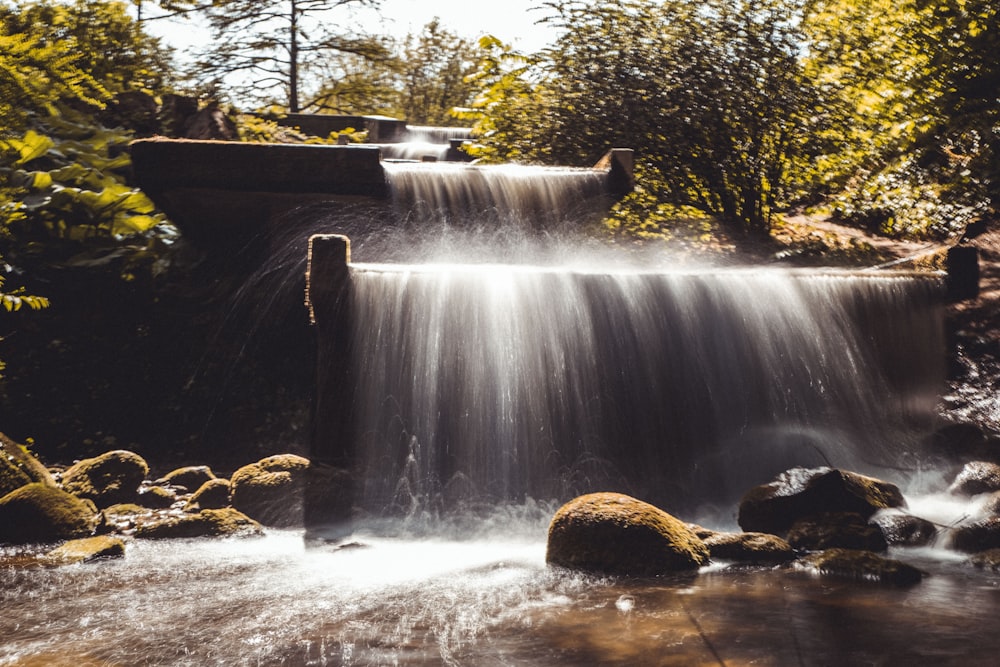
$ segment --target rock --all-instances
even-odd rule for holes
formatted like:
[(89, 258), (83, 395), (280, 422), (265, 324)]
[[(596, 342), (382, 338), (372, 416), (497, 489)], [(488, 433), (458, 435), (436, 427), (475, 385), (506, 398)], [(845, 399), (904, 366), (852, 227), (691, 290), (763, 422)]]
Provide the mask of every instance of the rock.
[(42, 558), (43, 565), (58, 566), (89, 562), (98, 559), (123, 557), (125, 553), (125, 542), (119, 538), (105, 535), (79, 539), (70, 541), (45, 554)]
[(95, 523), (96, 516), (80, 499), (62, 490), (39, 482), (35, 482), (19, 488), (0, 499), (0, 542), (19, 544), (56, 541), (89, 536)]
[(98, 527), (98, 532), (115, 532), (124, 533), (132, 530), (140, 523), (145, 520), (151, 520), (156, 514), (155, 510), (132, 503), (115, 504), (102, 510)]
[(879, 511), (869, 519), (869, 523), (879, 528), (886, 541), (889, 545), (908, 546), (926, 546), (933, 541), (937, 533), (937, 527), (929, 521), (918, 517), (903, 513), (894, 509)]
[(157, 486), (150, 486), (140, 490), (136, 497), (135, 503), (141, 506), (153, 509), (163, 509), (168, 508), (178, 501), (176, 494), (169, 489)]
[(184, 507), (185, 511), (199, 511), (203, 509), (221, 509), (229, 506), (231, 487), (229, 480), (216, 478), (204, 482), (192, 496)]
[(546, 560), (550, 564), (588, 572), (618, 575), (653, 576), (672, 572), (694, 570), (708, 562), (709, 550), (684, 522), (649, 504), (623, 494), (611, 493), (595, 493), (576, 498), (562, 506), (555, 514), (549, 527)]
[(995, 571), (1000, 571), (1000, 548), (994, 548), (973, 554), (969, 559), (969, 563), (980, 569), (987, 569)]
[(153, 521), (140, 523), (136, 528), (135, 537), (149, 539), (246, 536), (257, 536), (263, 533), (260, 524), (237, 510), (230, 508), (222, 509), (206, 509), (194, 514), (188, 513), (173, 515)]
[(270, 456), (236, 470), (231, 479), (231, 503), (233, 507), (267, 526), (282, 527), (301, 525), (303, 518), (303, 498), (309, 461), (302, 457), (290, 454)]
[(64, 472), (62, 478), (62, 485), (65, 490), (82, 498), (92, 499), (100, 509), (115, 504), (135, 501), (139, 488), (149, 471), (148, 464), (137, 454), (124, 450), (115, 450), (96, 457), (79, 461)]
[(188, 466), (173, 470), (163, 477), (161, 481), (166, 484), (183, 487), (187, 490), (193, 492), (203, 485), (204, 483), (217, 478), (210, 468), (202, 465), (203, 466)]
[(797, 468), (786, 471), (771, 482), (751, 489), (740, 501), (738, 523), (744, 531), (783, 535), (798, 519), (829, 512), (855, 512), (866, 518), (878, 510), (893, 507), (905, 507), (905, 501), (899, 489), (893, 484), (851, 472), (823, 467), (811, 469)]
[(0, 497), (25, 485), (34, 482), (40, 482), (55, 487), (55, 482), (48, 470), (22, 445), (15, 442), (0, 432)]
[(966, 464), (956, 477), (949, 489), (949, 493), (968, 496), (997, 491), (1000, 491), (1000, 465), (990, 462), (974, 461)]
[(1000, 491), (997, 491), (986, 497), (981, 508), (982, 515), (990, 516), (1000, 516)]
[(805, 557), (796, 563), (799, 567), (819, 574), (849, 579), (856, 581), (888, 584), (898, 586), (908, 586), (920, 582), (924, 572), (908, 564), (896, 560), (884, 558), (872, 552), (856, 550), (835, 548)]
[(811, 551), (818, 551), (835, 548), (839, 548), (872, 551), (883, 551), (887, 549), (887, 541), (878, 526), (869, 524), (862, 515), (852, 512), (831, 512), (803, 518), (795, 522), (789, 530), (787, 538), (790, 545), (796, 549)]
[(712, 560), (727, 560), (753, 563), (758, 564), (772, 564), (789, 562), (795, 559), (796, 555), (790, 544), (783, 539), (774, 535), (763, 533), (749, 532), (751, 533), (714, 533), (704, 538), (704, 543), (708, 548)]
[(1000, 517), (991, 517), (955, 528), (951, 537), (951, 547), (957, 550), (971, 553), (1000, 548)]
[(32, 482), (31, 478), (24, 472), (20, 468), (13, 460), (4, 453), (0, 453), (0, 496), (3, 496), (15, 490)]

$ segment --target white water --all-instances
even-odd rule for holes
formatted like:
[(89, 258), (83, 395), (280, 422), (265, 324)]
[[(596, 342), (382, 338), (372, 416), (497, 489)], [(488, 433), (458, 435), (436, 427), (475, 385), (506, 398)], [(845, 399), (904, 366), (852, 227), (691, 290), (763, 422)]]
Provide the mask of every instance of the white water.
[(942, 333), (934, 279), (771, 270), (609, 272), (488, 265), (356, 265), (352, 266), (357, 437), (366, 504), (408, 507), (415, 501), (445, 503), (473, 498), (518, 499), (526, 496), (564, 500), (579, 492), (612, 488), (676, 507), (692, 507), (704, 502), (729, 502), (788, 467), (829, 464), (852, 469), (905, 468), (916, 464), (916, 431), (930, 422), (941, 379)]

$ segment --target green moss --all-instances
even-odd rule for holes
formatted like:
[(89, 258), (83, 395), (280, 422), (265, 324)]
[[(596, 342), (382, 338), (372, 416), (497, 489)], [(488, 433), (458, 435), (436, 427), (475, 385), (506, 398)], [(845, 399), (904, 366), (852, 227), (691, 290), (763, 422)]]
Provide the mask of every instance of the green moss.
[(594, 493), (574, 499), (556, 511), (549, 528), (546, 558), (548, 563), (574, 569), (599, 573), (646, 576), (696, 569), (708, 562), (709, 552), (703, 541), (683, 522), (656, 507), (625, 495), (612, 493)]
[(139, 525), (134, 536), (139, 538), (154, 539), (235, 536), (255, 536), (263, 533), (260, 524), (238, 511), (231, 508), (201, 510), (196, 514), (188, 514), (167, 517), (161, 520)]
[(37, 482), (23, 486), (0, 499), (0, 541), (16, 544), (57, 541), (90, 535), (96, 516), (81, 500), (62, 490)]
[(23, 486), (29, 484), (32, 480), (5, 454), (0, 452), (0, 497), (4, 496), (9, 493)]
[(147, 463), (137, 454), (124, 450), (115, 450), (96, 457), (82, 460), (72, 466), (63, 473), (62, 483), (65, 490), (82, 498), (90, 498), (100, 507), (106, 507), (118, 503), (134, 501), (139, 488), (149, 471)]

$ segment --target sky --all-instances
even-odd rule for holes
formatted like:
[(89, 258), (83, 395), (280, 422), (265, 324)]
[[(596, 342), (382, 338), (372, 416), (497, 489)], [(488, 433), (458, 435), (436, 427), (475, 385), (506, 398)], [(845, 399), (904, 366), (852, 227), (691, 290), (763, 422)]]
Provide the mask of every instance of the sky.
[[(540, 8), (541, 0), (382, 0), (380, 12), (358, 10), (357, 19), (348, 19), (347, 23), (358, 20), (364, 32), (378, 34), (389, 34), (402, 37), (411, 32), (417, 32), (435, 17), (440, 18), (442, 25), (462, 37), (475, 39), (484, 34), (491, 34), (525, 52), (537, 51), (554, 39), (555, 32), (551, 27), (535, 25), (547, 10)], [(150, 33), (164, 38), (167, 43), (179, 49), (197, 45), (207, 39), (207, 33), (191, 20), (176, 19), (150, 21), (145, 24)], [(153, 13), (147, 8), (147, 15)]]

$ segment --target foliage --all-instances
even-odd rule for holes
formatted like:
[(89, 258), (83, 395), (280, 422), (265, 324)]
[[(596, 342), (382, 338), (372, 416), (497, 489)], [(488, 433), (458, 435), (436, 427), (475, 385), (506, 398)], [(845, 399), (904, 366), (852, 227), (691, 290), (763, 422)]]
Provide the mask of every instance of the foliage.
[(419, 35), (408, 35), (401, 46), (400, 60), (399, 116), (412, 124), (427, 125), (447, 125), (453, 118), (451, 109), (467, 105), (473, 93), (472, 83), (465, 79), (475, 71), (476, 54), (471, 43), (442, 27), (439, 20), (435, 18), (423, 28)]
[(381, 0), (217, 0), (204, 7), (216, 42), (200, 55), (195, 76), (204, 82), (240, 79), (233, 87), (237, 97), (264, 105), (280, 102), (292, 113), (311, 108), (317, 101), (303, 84), (307, 79), (318, 80), (325, 63), (338, 54), (351, 54), (368, 59), (385, 58), (388, 52), (380, 39), (366, 36), (356, 36), (348, 32), (336, 32), (328, 26), (334, 25), (333, 12), (356, 6), (377, 6)]
[(776, 0), (673, 0), (665, 3), (635, 0), (612, 4), (579, 0), (555, 0), (545, 4), (554, 13), (546, 19), (562, 32), (555, 45), (521, 67), (509, 67), (514, 56), (494, 42), (483, 42), (487, 52), (474, 78), (482, 91), (474, 108), (489, 118), (479, 128), (488, 151), (500, 156), (592, 165), (610, 146), (636, 147), (649, 173), (660, 174), (663, 194), (672, 205), (694, 207), (721, 218), (749, 233), (766, 234), (774, 210), (787, 202), (792, 185), (789, 168), (802, 144), (796, 141), (805, 132), (810, 90), (803, 82), (796, 52), (800, 43), (794, 7)]
[(454, 113), (460, 119), (473, 123), (478, 141), (464, 149), (482, 162), (542, 160), (549, 150), (549, 142), (540, 142), (536, 130), (536, 118), (545, 111), (544, 92), (541, 83), (543, 76), (541, 57), (522, 53), (493, 36), (487, 35), (480, 38), (478, 45), (481, 54), (475, 71), (465, 78), (477, 91), (470, 106), (454, 108)]

